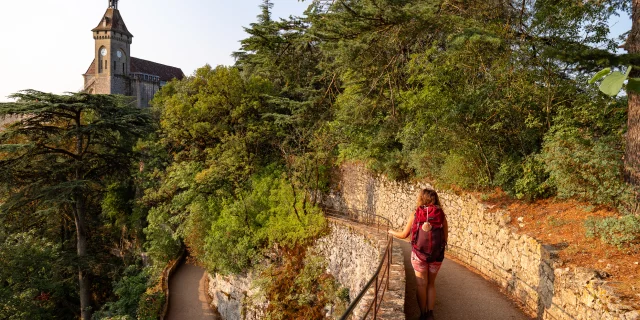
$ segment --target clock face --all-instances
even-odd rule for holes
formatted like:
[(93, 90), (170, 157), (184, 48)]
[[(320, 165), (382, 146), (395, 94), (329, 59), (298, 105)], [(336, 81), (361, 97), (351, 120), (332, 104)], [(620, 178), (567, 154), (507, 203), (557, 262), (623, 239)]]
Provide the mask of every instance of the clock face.
[(122, 53), (119, 49), (117, 52), (117, 57), (120, 58), (122, 57)]
[(100, 51), (100, 53), (102, 56), (106, 56), (107, 54), (107, 50), (106, 48), (102, 48)]

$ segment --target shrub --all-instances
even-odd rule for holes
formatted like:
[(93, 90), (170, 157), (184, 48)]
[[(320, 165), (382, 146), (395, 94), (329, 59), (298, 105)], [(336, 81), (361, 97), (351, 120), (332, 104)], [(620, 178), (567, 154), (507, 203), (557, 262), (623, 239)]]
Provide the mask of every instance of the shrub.
[(640, 243), (640, 217), (633, 215), (627, 215), (620, 217), (616, 217), (598, 218), (592, 217), (585, 221), (586, 237), (594, 237), (599, 236), (603, 242), (617, 246), (619, 249), (637, 247)]
[(164, 303), (166, 298), (162, 291), (153, 291), (147, 290), (140, 298), (138, 306), (137, 320), (154, 320), (159, 319), (164, 307)]
[(69, 261), (65, 261), (60, 245), (49, 241), (35, 231), (20, 233), (15, 233), (5, 238), (0, 230), (0, 274), (0, 319), (14, 320), (21, 319), (34, 319), (73, 318), (72, 310), (60, 306), (69, 300), (67, 293), (73, 290), (74, 286), (73, 277), (76, 269), (69, 266)]
[(551, 131), (545, 138), (541, 159), (545, 164), (550, 176), (551, 182), (556, 188), (559, 198), (577, 198), (595, 203), (619, 206), (632, 200), (632, 188), (623, 181), (623, 164), (622, 159), (623, 155), (621, 138), (616, 135), (597, 137), (584, 130), (573, 127), (566, 127)]
[(489, 179), (485, 172), (480, 169), (478, 165), (474, 162), (472, 157), (451, 153), (445, 159), (444, 163), (441, 168), (439, 176), (442, 182), (455, 185), (464, 188), (475, 188), (489, 185)]
[(522, 174), (515, 182), (514, 188), (515, 194), (518, 199), (524, 199), (528, 201), (532, 201), (538, 199), (547, 197), (553, 195), (553, 188), (547, 183), (548, 175), (544, 167), (544, 164), (538, 160), (536, 156), (530, 156), (525, 159), (521, 166), (522, 170)]
[(114, 292), (119, 300), (105, 304), (101, 311), (96, 313), (94, 316), (95, 319), (116, 319), (116, 317), (127, 319), (133, 319), (136, 315), (140, 300), (147, 288), (149, 277), (149, 269), (140, 270), (137, 266), (133, 265), (125, 269), (123, 277), (114, 284)]
[(295, 195), (291, 186), (278, 170), (271, 171), (252, 176), (248, 190), (243, 191), (234, 199), (226, 199), (221, 206), (221, 211), (216, 216), (206, 237), (206, 252), (203, 260), (208, 270), (223, 273), (237, 273), (249, 268), (256, 262), (262, 261), (262, 250), (276, 246), (283, 247), (288, 249), (306, 245), (326, 230), (326, 221), (320, 209), (311, 205), (308, 200), (304, 204), (304, 199), (300, 189)]

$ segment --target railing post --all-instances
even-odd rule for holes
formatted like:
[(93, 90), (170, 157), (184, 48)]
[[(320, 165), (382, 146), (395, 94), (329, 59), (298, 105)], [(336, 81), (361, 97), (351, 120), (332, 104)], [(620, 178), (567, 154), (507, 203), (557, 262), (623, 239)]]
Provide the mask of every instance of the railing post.
[(389, 288), (390, 278), (390, 269), (392, 262), (392, 255), (393, 241), (393, 237), (390, 237), (389, 240), (389, 253), (387, 271), (387, 284), (386, 282), (387, 289)]
[(378, 293), (378, 287), (379, 277), (380, 276), (376, 275), (376, 279), (374, 292), (374, 307), (373, 305), (374, 312), (373, 319), (375, 320), (377, 319), (377, 315)]

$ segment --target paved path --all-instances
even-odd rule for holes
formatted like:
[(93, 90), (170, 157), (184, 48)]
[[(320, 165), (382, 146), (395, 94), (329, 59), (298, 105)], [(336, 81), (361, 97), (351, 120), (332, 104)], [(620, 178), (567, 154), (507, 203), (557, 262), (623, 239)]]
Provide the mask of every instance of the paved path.
[[(436, 281), (436, 288), (437, 294), (435, 310), (435, 318), (439, 320), (456, 320), (460, 319), (489, 320), (527, 320), (531, 318), (526, 315), (506, 297), (502, 294), (496, 286), (483, 278), (451, 260), (445, 259)], [(167, 320), (217, 320), (218, 318), (209, 307), (204, 289), (205, 275), (204, 269), (185, 262), (175, 273), (170, 280), (170, 300)], [(394, 239), (399, 242), (402, 248), (405, 262), (406, 284), (405, 315), (407, 320), (419, 320), (419, 309), (417, 305), (415, 276), (410, 261), (410, 244), (406, 241)]]
[[(524, 314), (517, 306), (501, 293), (495, 285), (453, 261), (445, 259), (436, 279), (436, 302), (434, 315), (437, 320), (455, 320), (460, 319), (489, 320), (505, 320), (510, 319), (525, 320), (532, 319)], [(405, 263), (406, 284), (405, 307), (406, 320), (419, 319), (419, 309), (416, 296), (416, 284), (415, 275), (410, 260), (411, 247), (409, 242), (396, 239), (402, 246)]]
[(166, 320), (216, 320), (217, 318), (209, 307), (204, 289), (205, 281), (205, 270), (192, 264), (186, 262), (180, 266), (172, 276), (169, 282), (170, 294), (169, 309)]

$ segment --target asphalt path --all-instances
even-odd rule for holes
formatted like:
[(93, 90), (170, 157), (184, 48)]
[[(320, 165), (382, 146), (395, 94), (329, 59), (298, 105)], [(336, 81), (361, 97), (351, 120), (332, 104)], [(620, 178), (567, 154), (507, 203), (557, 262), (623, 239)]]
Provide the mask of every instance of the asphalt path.
[(180, 265), (169, 281), (170, 294), (169, 295), (169, 309), (166, 319), (171, 320), (217, 320), (207, 301), (205, 290), (205, 270), (186, 261), (181, 267)]
[[(436, 302), (434, 310), (434, 318), (438, 320), (456, 320), (460, 319), (489, 320), (527, 320), (531, 319), (510, 300), (500, 292), (497, 286), (452, 260), (445, 259), (436, 279)], [(410, 242), (394, 239), (399, 242), (403, 250), (406, 279), (405, 306), (405, 314), (407, 320), (419, 319), (420, 314), (416, 296), (416, 283), (415, 274), (410, 261), (411, 247)]]

